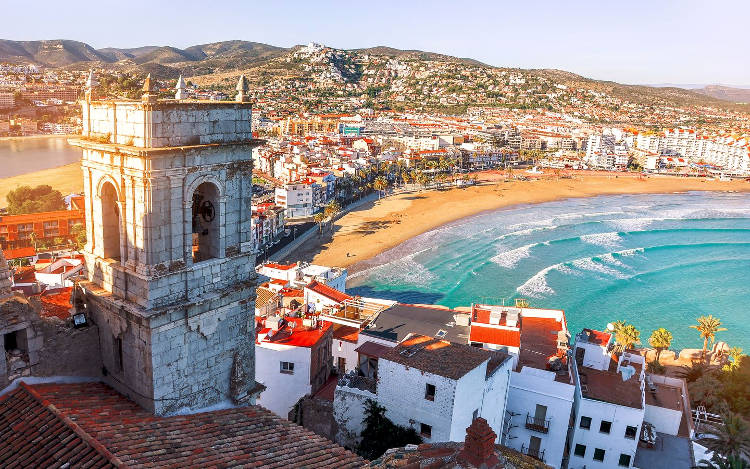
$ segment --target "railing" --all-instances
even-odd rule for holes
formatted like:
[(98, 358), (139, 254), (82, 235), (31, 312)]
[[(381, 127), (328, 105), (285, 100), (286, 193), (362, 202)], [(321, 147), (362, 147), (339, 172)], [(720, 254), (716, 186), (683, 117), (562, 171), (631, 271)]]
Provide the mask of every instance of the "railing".
[(526, 421), (525, 425), (527, 429), (538, 432), (547, 434), (549, 430), (550, 419), (546, 419), (538, 418), (531, 416), (527, 413)]
[(527, 455), (536, 459), (543, 462), (545, 461), (544, 456), (544, 450), (526, 447), (524, 443), (521, 448), (521, 453)]

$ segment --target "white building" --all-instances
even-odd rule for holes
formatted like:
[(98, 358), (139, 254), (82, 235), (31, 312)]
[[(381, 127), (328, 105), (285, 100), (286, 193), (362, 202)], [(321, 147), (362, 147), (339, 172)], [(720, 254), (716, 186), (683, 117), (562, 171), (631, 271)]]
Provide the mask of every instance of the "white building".
[(56, 260), (43, 268), (39, 270), (35, 271), (34, 275), (37, 282), (45, 285), (49, 288), (73, 286), (73, 282), (70, 279), (83, 273), (84, 266), (83, 259), (72, 257), (70, 258), (61, 258)]
[[(684, 380), (644, 374), (645, 361), (642, 355), (624, 351), (616, 355), (613, 334), (585, 329), (576, 338), (571, 368), (576, 386), (573, 426), (568, 435), (570, 443), (568, 469), (627, 467), (693, 467), (692, 446), (689, 440), (692, 434), (691, 413)], [(649, 440), (648, 434), (653, 434), (656, 442), (651, 441), (653, 448), (639, 447), (639, 441)]]
[(562, 467), (566, 449), (565, 442), (573, 407), (575, 389), (569, 372), (567, 356), (569, 336), (564, 311), (485, 305), (472, 305), (470, 344), (490, 349), (506, 351), (511, 354), (513, 365), (510, 381), (507, 408), (502, 436), (502, 444), (538, 459), (555, 468)]
[(467, 428), (476, 417), (484, 417), (498, 435), (502, 427), (511, 363), (507, 354), (489, 351), (432, 337), (410, 334), (399, 344), (382, 354), (378, 362), (378, 380), (350, 375), (338, 382), (334, 399), (334, 415), (339, 426), (338, 440), (348, 444), (356, 442), (362, 429), (363, 405), (366, 399), (373, 399), (386, 408), (386, 416), (396, 424), (414, 428), (426, 442), (461, 441)]
[(331, 363), (332, 328), (330, 323), (321, 322), (313, 319), (271, 317), (257, 319), (255, 351), (256, 380), (267, 387), (257, 400), (258, 404), (267, 408), (282, 417), (287, 418), (289, 413), (300, 398), (318, 391), (326, 382), (330, 375)]
[(256, 267), (256, 272), (273, 280), (282, 280), (287, 283), (289, 287), (296, 288), (302, 288), (314, 282), (325, 285), (341, 294), (345, 291), (347, 272), (346, 268), (324, 266), (301, 262), (286, 264), (267, 262)]
[(285, 214), (286, 218), (302, 218), (309, 217), (319, 210), (322, 198), (322, 189), (320, 185), (310, 180), (306, 180), (287, 184), (282, 187), (275, 188), (275, 203), (285, 209)]

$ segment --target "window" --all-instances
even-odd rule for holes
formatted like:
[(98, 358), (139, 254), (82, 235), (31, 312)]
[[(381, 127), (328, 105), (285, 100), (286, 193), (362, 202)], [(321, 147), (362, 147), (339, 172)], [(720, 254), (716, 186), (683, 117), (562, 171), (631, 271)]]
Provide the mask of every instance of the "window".
[(422, 423), (420, 425), (420, 435), (423, 437), (427, 438), (431, 438), (431, 433), (432, 427), (429, 425)]
[(287, 362), (281, 361), (280, 364), (280, 373), (287, 374), (294, 374), (294, 363), (292, 362)]
[(619, 463), (618, 461), (619, 466), (625, 467), (629, 467), (630, 466), (631, 456), (627, 454), (620, 454), (619, 459)]
[(16, 332), (11, 332), (4, 335), (4, 347), (5, 351), (11, 351), (18, 348), (18, 342)]
[(592, 420), (590, 417), (582, 416), (580, 422), (580, 428), (585, 429), (590, 429)]
[(434, 401), (436, 389), (434, 385), (430, 384), (426, 384), (425, 395), (425, 399), (427, 400)]
[(637, 434), (637, 427), (631, 426), (627, 426), (626, 429), (625, 434), (625, 438), (631, 439), (635, 439)]
[(611, 422), (607, 421), (601, 421), (600, 428), (599, 432), (609, 434), (611, 430)]
[(605, 451), (604, 449), (596, 448), (594, 452), (593, 459), (597, 461), (604, 461)]
[(585, 455), (586, 449), (586, 445), (576, 444), (574, 451), (574, 456), (584, 457)]

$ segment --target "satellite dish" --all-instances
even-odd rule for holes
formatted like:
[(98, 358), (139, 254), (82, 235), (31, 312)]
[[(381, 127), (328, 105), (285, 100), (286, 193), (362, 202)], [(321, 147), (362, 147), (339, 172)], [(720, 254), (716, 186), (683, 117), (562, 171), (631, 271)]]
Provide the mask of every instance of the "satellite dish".
[(608, 323), (606, 327), (608, 331), (614, 331), (615, 328), (613, 323)]

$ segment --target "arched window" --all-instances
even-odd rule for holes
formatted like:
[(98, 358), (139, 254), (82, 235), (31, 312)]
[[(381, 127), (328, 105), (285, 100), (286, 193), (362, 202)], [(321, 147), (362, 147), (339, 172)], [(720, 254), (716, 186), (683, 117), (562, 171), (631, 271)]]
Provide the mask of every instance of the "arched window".
[(219, 257), (220, 237), (219, 202), (219, 190), (213, 183), (205, 182), (197, 187), (192, 196), (192, 256), (195, 263)]
[(117, 201), (117, 194), (115, 188), (111, 182), (105, 182), (102, 187), (100, 196), (101, 204), (101, 216), (103, 257), (119, 260), (121, 256), (120, 243), (120, 210)]

